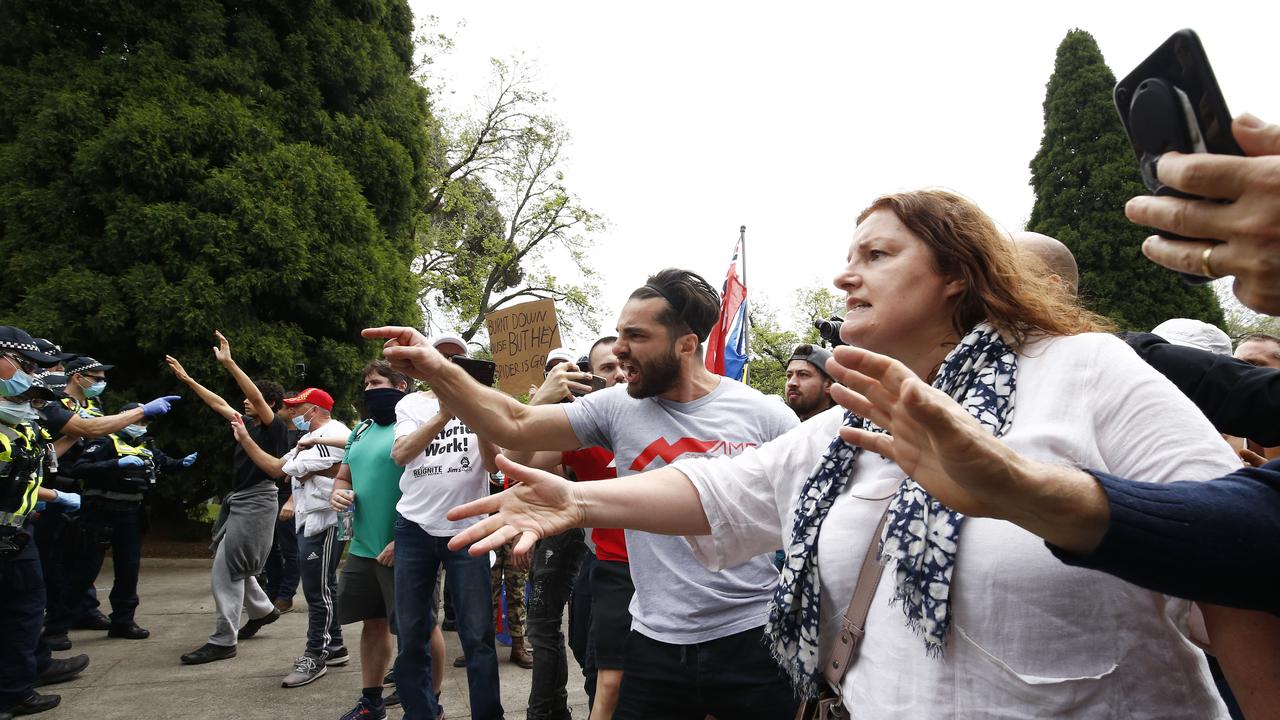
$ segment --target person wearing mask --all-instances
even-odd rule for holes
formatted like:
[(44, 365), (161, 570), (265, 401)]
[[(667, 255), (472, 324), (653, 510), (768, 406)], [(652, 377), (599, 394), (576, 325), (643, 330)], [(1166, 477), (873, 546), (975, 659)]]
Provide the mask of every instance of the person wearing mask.
[(347, 541), (338, 537), (336, 515), (329, 503), (344, 450), (316, 440), (345, 441), (351, 429), (330, 416), (334, 402), (332, 396), (322, 389), (311, 387), (283, 400), (284, 405), (292, 410), (291, 422), (302, 435), (295, 447), (280, 457), (273, 457), (258, 445), (241, 422), (232, 421), (233, 433), (248, 456), (262, 472), (273, 478), (289, 476), (292, 487), (291, 503), (299, 552), (300, 572), (309, 612), (306, 648), (295, 661), (293, 671), (282, 680), (282, 687), (291, 688), (307, 685), (325, 675), (329, 666), (344, 665), (350, 658), (343, 643), (336, 605), (337, 578), (335, 574)]
[[(183, 664), (201, 664), (235, 657), (237, 640), (253, 636), (264, 626), (278, 619), (280, 614), (259, 586), (256, 577), (262, 570), (270, 549), (277, 511), (275, 481), (256, 466), (237, 441), (233, 450), (231, 492), (224, 496), (213, 536), (214, 559), (211, 571), (211, 588), (215, 606), (215, 630), (204, 645), (180, 657)], [(287, 451), (286, 420), (280, 414), (284, 392), (278, 383), (264, 380), (252, 381), (232, 359), (230, 344), (220, 332), (214, 331), (218, 345), (213, 348), (215, 358), (226, 369), (244, 395), (243, 407), (249, 434), (264, 451), (281, 455)], [(166, 361), (174, 375), (185, 384), (212, 410), (227, 422), (243, 423), (240, 414), (224, 400), (192, 378), (176, 358), (166, 356)], [(242, 611), (246, 611), (249, 619), (243, 628), (239, 628)]]
[[(80, 604), (101, 570), (107, 546), (112, 549), (114, 580), (110, 597), (112, 610), (107, 637), (138, 640), (149, 637), (149, 631), (137, 625), (135, 615), (139, 602), (137, 591), (141, 564), (141, 546), (146, 524), (144, 501), (160, 476), (167, 476), (191, 467), (197, 461), (197, 453), (191, 453), (180, 459), (171, 457), (155, 447), (148, 435), (150, 420), (144, 418), (141, 422), (127, 426), (116, 433), (89, 442), (69, 471), (84, 483), (81, 523), (89, 539), (84, 552), (68, 561), (62, 608), (68, 619), (82, 615)], [(140, 403), (126, 403), (121, 413), (141, 407)], [(51, 618), (48, 625), (58, 628), (58, 621)]]
[(67, 393), (78, 406), (78, 412), (85, 417), (103, 417), (100, 397), (106, 390), (108, 385), (106, 375), (114, 366), (102, 363), (91, 357), (79, 356), (65, 363), (64, 374), (68, 377)]
[(40, 487), (44, 476), (56, 459), (50, 456), (51, 439), (35, 422), (39, 415), (32, 403), (50, 402), (55, 395), (34, 378), (39, 365), (53, 365), (57, 359), (39, 351), (29, 334), (16, 327), (4, 326), (0, 328), (0, 589), (0, 701), (0, 714), (23, 715), (39, 713), (56, 707), (62, 699), (58, 695), (37, 693), (35, 687), (72, 679), (89, 665), (88, 655), (53, 661), (48, 645), (40, 639), (45, 602), (43, 578), (38, 554), (29, 525), (40, 501), (52, 502), (73, 510), (81, 502), (77, 495)]

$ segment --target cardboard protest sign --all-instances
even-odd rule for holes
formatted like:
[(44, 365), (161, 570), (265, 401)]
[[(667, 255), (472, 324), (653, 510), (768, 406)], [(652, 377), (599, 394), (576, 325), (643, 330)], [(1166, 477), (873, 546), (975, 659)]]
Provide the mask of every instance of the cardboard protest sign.
[(496, 364), (498, 384), (502, 391), (514, 397), (527, 393), (531, 385), (540, 385), (544, 379), (544, 368), (548, 354), (562, 345), (554, 301), (547, 299), (524, 303), (499, 309), (485, 316), (493, 359)]

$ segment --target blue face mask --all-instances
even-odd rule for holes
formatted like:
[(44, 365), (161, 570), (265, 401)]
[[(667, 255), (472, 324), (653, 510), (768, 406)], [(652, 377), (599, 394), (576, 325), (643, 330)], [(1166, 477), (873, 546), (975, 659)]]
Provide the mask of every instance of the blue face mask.
[(310, 430), (310, 422), (302, 416), (295, 416), (292, 420), (293, 424), (299, 431), (306, 432)]
[(89, 387), (84, 389), (83, 391), (86, 398), (94, 398), (100, 396), (105, 390), (107, 386), (107, 382), (104, 380), (99, 380)]
[(123, 433), (132, 439), (138, 439), (147, 433), (147, 428), (141, 425), (131, 424), (122, 429)]
[(14, 402), (7, 400), (0, 399), (0, 420), (13, 425), (17, 425), (26, 422), (33, 421), (39, 417), (39, 413), (31, 407), (30, 402)]
[(32, 377), (21, 369), (17, 369), (13, 376), (7, 380), (0, 380), (0, 397), (10, 397), (20, 395), (28, 390), (32, 385)]

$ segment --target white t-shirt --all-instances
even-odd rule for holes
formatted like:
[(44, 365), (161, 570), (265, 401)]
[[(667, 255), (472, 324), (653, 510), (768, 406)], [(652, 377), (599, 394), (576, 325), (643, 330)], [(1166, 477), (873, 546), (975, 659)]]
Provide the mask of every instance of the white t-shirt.
[[(962, 526), (951, 592), (953, 621), (943, 658), (930, 658), (897, 605), (890, 606), (895, 572), (885, 569), (869, 613), (865, 639), (841, 689), (847, 706), (870, 718), (1080, 717), (1085, 718), (1227, 718), (1200, 651), (1185, 636), (1191, 604), (1139, 588), (1099, 572), (1066, 566), (1051, 555), (1043, 541), (1009, 522), (969, 517)], [(1237, 469), (1240, 463), (1206, 418), (1167, 380), (1112, 335), (1090, 334), (1039, 341), (1019, 355), (1013, 421), (1004, 442), (1024, 456), (1155, 482), (1211, 479)], [(676, 464), (698, 488), (713, 534), (689, 539), (697, 556), (711, 567), (728, 565), (787, 544), (799, 491), (841, 424), (844, 409), (837, 407), (816, 416), (782, 438), (732, 460), (690, 460)], [(882, 510), (905, 474), (886, 459), (864, 451), (854, 466), (851, 486), (835, 501), (818, 537), (818, 556), (821, 573), (821, 654), (824, 662), (851, 596), (857, 573)]]
[[(446, 520), (445, 513), (453, 507), (485, 497), (489, 494), (488, 474), (484, 466), (478, 437), (457, 418), (452, 418), (422, 453), (405, 465), (400, 481), (402, 496), (396, 507), (397, 512), (407, 520), (418, 523), (425, 533), (438, 537), (452, 537), (486, 516), (457, 521)], [(396, 406), (395, 439), (405, 437), (432, 420), (439, 410), (439, 400), (424, 392), (416, 392), (405, 397)]]
[[(633, 399), (622, 385), (596, 392), (562, 406), (583, 446), (601, 446), (613, 452), (619, 478), (664, 466), (680, 457), (733, 455), (777, 437), (798, 424), (795, 414), (782, 404), (737, 381), (722, 377), (715, 390), (689, 403), (676, 403), (657, 398)], [(634, 631), (662, 642), (685, 645), (709, 641), (761, 626), (767, 621), (767, 606), (779, 577), (769, 554), (746, 554), (713, 573), (697, 561), (684, 538), (627, 530), (626, 537), (630, 568), (635, 590), (630, 606)]]

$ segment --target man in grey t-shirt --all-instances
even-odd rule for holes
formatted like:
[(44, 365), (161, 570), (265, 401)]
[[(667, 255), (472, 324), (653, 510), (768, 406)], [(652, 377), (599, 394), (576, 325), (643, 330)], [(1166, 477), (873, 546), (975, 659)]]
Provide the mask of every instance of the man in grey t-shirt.
[[(428, 347), (425, 339), (408, 327), (366, 330), (366, 336), (391, 338), (388, 348), (411, 346), (411, 360), (389, 351), (394, 366), (427, 381), (464, 422), (503, 447), (520, 450), (570, 450), (597, 444), (615, 453), (619, 477), (661, 467), (681, 457), (735, 454), (777, 437), (798, 423), (787, 407), (735, 381), (712, 374), (703, 366), (702, 345), (719, 314), (719, 296), (699, 275), (672, 268), (656, 274), (634, 292), (621, 312), (614, 351), (625, 372), (627, 385), (593, 393), (571, 404), (526, 406), (478, 384)], [(796, 702), (789, 686), (760, 640), (777, 574), (767, 554), (716, 574), (702, 568), (683, 538), (628, 531), (627, 540), (636, 592), (632, 602), (633, 628), (626, 649), (626, 665), (616, 719), (714, 716), (750, 720), (784, 720), (794, 715)]]

